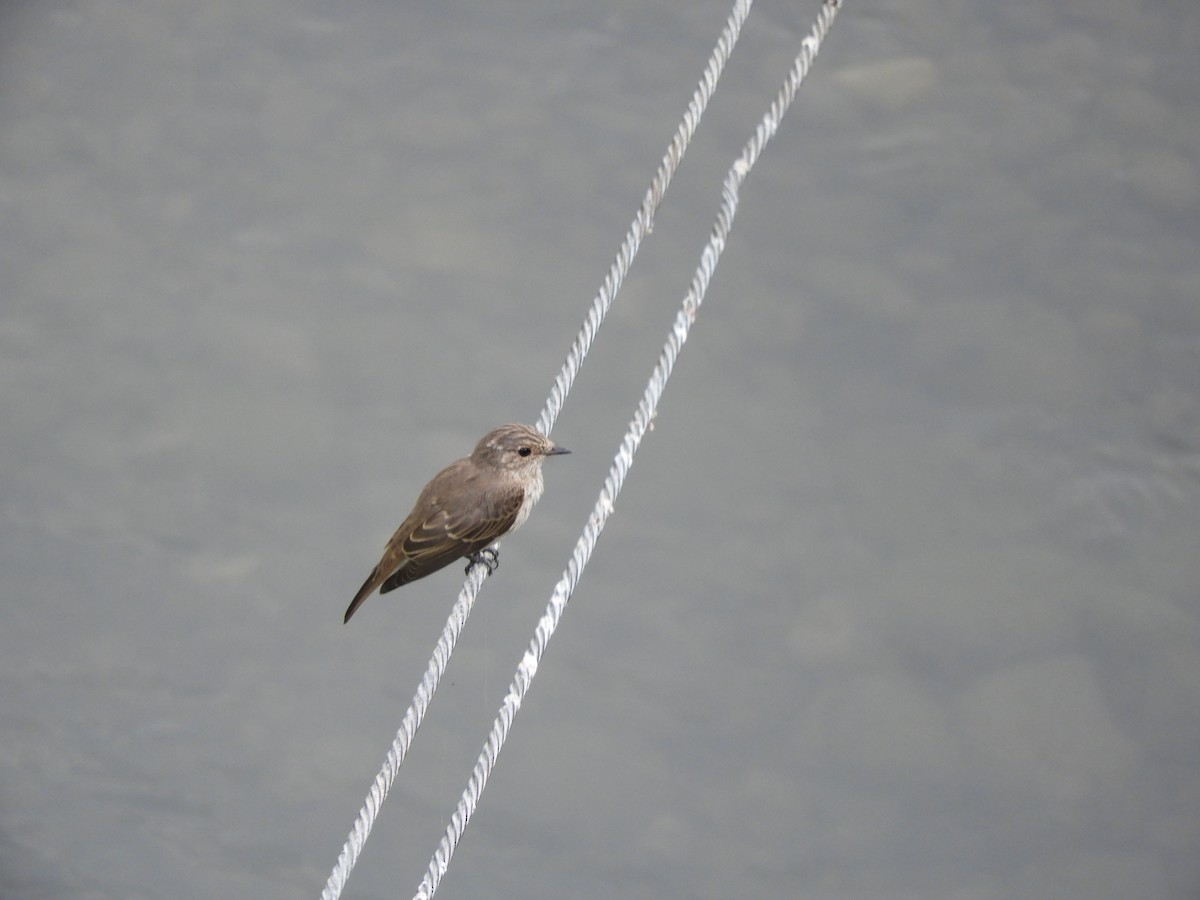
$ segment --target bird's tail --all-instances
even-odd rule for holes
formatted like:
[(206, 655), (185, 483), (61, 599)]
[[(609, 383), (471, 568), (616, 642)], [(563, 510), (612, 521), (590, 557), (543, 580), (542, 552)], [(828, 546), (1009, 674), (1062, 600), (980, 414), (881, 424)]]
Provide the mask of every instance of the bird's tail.
[(344, 618), (344, 624), (348, 622), (351, 617), (356, 611), (384, 580), (381, 570), (383, 566), (377, 566), (362, 586), (347, 609)]

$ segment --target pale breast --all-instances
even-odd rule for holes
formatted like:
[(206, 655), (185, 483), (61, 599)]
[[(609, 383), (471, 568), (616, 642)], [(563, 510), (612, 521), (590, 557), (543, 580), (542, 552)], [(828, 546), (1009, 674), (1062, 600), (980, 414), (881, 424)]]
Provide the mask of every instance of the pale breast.
[(532, 476), (523, 480), (525, 491), (522, 503), (517, 513), (512, 530), (519, 528), (528, 518), (534, 505), (540, 498), (544, 489), (544, 483), (542, 473), (539, 467), (534, 469)]

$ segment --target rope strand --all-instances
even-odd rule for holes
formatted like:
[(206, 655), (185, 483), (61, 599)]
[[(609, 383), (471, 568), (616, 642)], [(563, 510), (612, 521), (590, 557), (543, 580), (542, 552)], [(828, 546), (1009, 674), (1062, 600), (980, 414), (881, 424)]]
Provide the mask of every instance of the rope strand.
[[(655, 215), (692, 138), (748, 16), (753, 0), (736, 0), (732, 10), (678, 128), (639, 209), (553, 385), (536, 427), (548, 435), (603, 321), (646, 234), (650, 232)], [(442, 677), (486, 575), (486, 568), (473, 565), (461, 590), (410, 705), (321, 894), (322, 900), (337, 900), (363, 848)]]
[(707, 289), (725, 245), (737, 209), (740, 188), (768, 141), (773, 137), (801, 82), (805, 77), (841, 4), (841, 0), (825, 0), (819, 15), (780, 91), (724, 180), (720, 209), (689, 289), (629, 427), (619, 447), (599, 497), (535, 631), (534, 636), (521, 661), (458, 804), (415, 896), (415, 900), (429, 900), (433, 897), (476, 806), (543, 655), (613, 508), (637, 450), (655, 415), (657, 405)]
[(634, 219), (555, 381), (537, 423), (538, 430), (548, 435), (561, 411), (562, 405), (597, 332), (637, 253), (643, 237), (652, 231), (654, 216), (697, 128), (704, 111), (738, 39), (754, 0), (735, 0), (733, 8), (673, 139), (655, 175), (638, 212)]

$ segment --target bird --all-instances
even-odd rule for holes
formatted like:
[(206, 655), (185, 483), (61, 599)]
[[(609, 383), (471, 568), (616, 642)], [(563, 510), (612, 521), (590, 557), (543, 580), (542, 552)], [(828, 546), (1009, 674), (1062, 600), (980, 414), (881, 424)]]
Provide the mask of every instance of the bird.
[(376, 589), (382, 594), (432, 573), (463, 557), (471, 559), (466, 571), (478, 561), (486, 565), (490, 574), (498, 563), (497, 553), (484, 548), (523, 524), (543, 492), (542, 464), (547, 457), (571, 453), (532, 427), (522, 424), (503, 424), (480, 438), (470, 456), (452, 463), (437, 474), (421, 491), (413, 508), (386, 545), (382, 557), (345, 611), (344, 624)]

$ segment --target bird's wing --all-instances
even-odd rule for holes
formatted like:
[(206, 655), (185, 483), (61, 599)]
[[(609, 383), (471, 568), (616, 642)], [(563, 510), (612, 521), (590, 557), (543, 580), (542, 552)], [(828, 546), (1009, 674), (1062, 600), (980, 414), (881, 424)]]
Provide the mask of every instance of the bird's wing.
[(434, 511), (411, 529), (399, 544), (404, 563), (383, 582), (379, 592), (384, 593), (438, 570), (487, 546), (511, 529), (523, 501), (524, 491), (519, 488), (483, 498), (480, 502), (449, 512), (439, 504), (436, 497), (430, 498)]
[(447, 532), (460, 541), (472, 545), (472, 552), (483, 548), (508, 532), (514, 524), (525, 497), (525, 490), (519, 486), (487, 494), (467, 512), (456, 515), (447, 514), (444, 524)]

